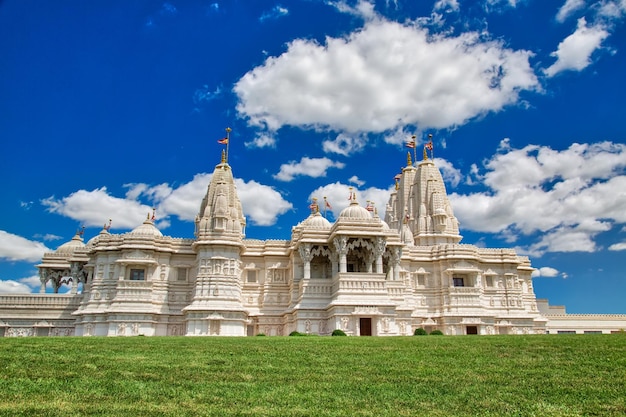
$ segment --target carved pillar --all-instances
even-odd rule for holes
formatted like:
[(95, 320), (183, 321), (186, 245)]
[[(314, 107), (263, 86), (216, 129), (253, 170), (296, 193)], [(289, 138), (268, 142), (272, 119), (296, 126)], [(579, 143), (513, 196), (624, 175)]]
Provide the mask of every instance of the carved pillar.
[(60, 272), (56, 271), (51, 274), (51, 278), (50, 280), (52, 284), (53, 291), (55, 294), (59, 292), (58, 291), (61, 285), (61, 279), (62, 277)]
[(71, 294), (77, 294), (78, 284), (84, 280), (82, 280), (83, 272), (81, 263), (77, 262), (71, 262), (71, 266), (70, 271), (72, 282)]
[(339, 255), (339, 273), (343, 273), (347, 272), (347, 237), (343, 236), (338, 237), (334, 238), (333, 242), (336, 249)]
[(376, 273), (383, 273), (383, 254), (385, 250), (386, 244), (386, 239), (377, 236), (375, 244), (375, 250), (374, 254), (376, 258)]
[(337, 273), (339, 272), (338, 265), (339, 255), (334, 249), (329, 256), (329, 257), (331, 261), (331, 278)]
[(390, 248), (390, 262), (392, 266), (393, 273), (392, 276), (394, 281), (395, 281), (399, 280), (400, 264), (401, 253), (401, 249), (397, 247), (392, 247), (394, 248)]
[(45, 293), (46, 291), (46, 284), (49, 278), (48, 277), (48, 272), (46, 268), (41, 268), (39, 271), (40, 280), (41, 284), (40, 289), (40, 293)]
[(311, 275), (310, 273), (311, 269), (311, 261), (313, 258), (311, 251), (312, 244), (306, 243), (299, 247), (299, 253), (304, 263), (304, 279), (310, 279)]
[(373, 254), (370, 253), (365, 256), (366, 268), (366, 272), (371, 273), (373, 272), (373, 264), (375, 260), (375, 258)]

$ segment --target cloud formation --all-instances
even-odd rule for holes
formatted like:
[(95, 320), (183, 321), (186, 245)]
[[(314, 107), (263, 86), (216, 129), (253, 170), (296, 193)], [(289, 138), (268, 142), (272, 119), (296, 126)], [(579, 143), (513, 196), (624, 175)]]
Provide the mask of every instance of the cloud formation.
[(95, 227), (104, 225), (109, 219), (113, 219), (113, 228), (129, 229), (140, 225), (145, 219), (147, 214), (152, 213), (152, 206), (140, 203), (134, 199), (127, 199), (111, 196), (105, 186), (91, 191), (85, 190), (79, 190), (65, 197), (59, 198), (52, 196), (42, 200), (42, 204), (51, 212), (76, 220), (87, 227)]
[(450, 198), (455, 214), (459, 219), (463, 229), (499, 234), (514, 243), (520, 234), (524, 236), (535, 236), (534, 244), (520, 250), (538, 256), (546, 252), (565, 252), (578, 251), (593, 252), (599, 249), (594, 239), (597, 234), (611, 229), (613, 225), (626, 223), (626, 213), (623, 209), (626, 205), (626, 176), (624, 172), (626, 165), (626, 145), (609, 142), (586, 144), (573, 144), (567, 149), (558, 151), (546, 146), (529, 145), (521, 149), (513, 149), (506, 138), (501, 144), (500, 151), (484, 164), (484, 173), (478, 168), (472, 174), (487, 187), (486, 191), (465, 195), (451, 193)]
[(265, 12), (260, 16), (259, 21), (263, 22), (264, 21), (273, 19), (277, 19), (281, 17), (283, 17), (289, 14), (289, 12), (287, 8), (280, 5), (276, 5), (270, 10)]
[(292, 181), (296, 176), (325, 177), (328, 169), (331, 168), (335, 168), (342, 169), (345, 165), (344, 163), (333, 161), (328, 158), (315, 158), (303, 157), (299, 162), (293, 161), (281, 165), (280, 170), (274, 177), (276, 179), (282, 181)]
[(604, 40), (609, 36), (609, 32), (601, 26), (588, 26), (586, 22), (585, 18), (579, 18), (576, 31), (560, 42), (556, 51), (550, 54), (557, 58), (556, 62), (543, 71), (548, 77), (552, 77), (559, 73), (569, 70), (574, 71), (581, 71), (591, 64), (591, 56), (601, 45)]
[[(389, 131), (408, 125), (417, 125), (421, 128), (445, 128), (464, 124), (470, 119), (489, 112), (496, 112), (517, 102), (521, 91), (539, 89), (538, 81), (529, 63), (530, 51), (508, 49), (501, 41), (486, 39), (481, 33), (469, 32), (456, 36), (434, 35), (417, 23), (401, 24), (378, 17), (366, 21), (363, 27), (343, 38), (327, 38), (323, 46), (311, 40), (297, 39), (289, 43), (287, 51), (277, 57), (269, 57), (264, 63), (245, 74), (233, 87), (238, 99), (237, 111), (252, 125), (264, 130), (274, 131), (286, 125), (352, 134)], [(336, 139), (334, 151), (341, 149)], [(331, 150), (333, 143), (328, 141), (326, 147)]]
[(30, 293), (32, 292), (32, 288), (25, 284), (14, 280), (0, 280), (0, 294), (19, 294)]
[(569, 17), (577, 11), (581, 9), (585, 6), (585, 0), (567, 0), (561, 7), (557, 13), (556, 18), (557, 21), (562, 23)]
[[(193, 221), (198, 212), (202, 199), (206, 193), (212, 174), (198, 173), (189, 182), (173, 187), (166, 183), (155, 185), (140, 183), (125, 184), (127, 190), (125, 198), (116, 197), (110, 194), (105, 187), (90, 191), (80, 190), (62, 198), (49, 197), (41, 202), (50, 211), (76, 220), (87, 226), (101, 226), (109, 219), (113, 219), (113, 229), (132, 229), (141, 224), (154, 207), (157, 211), (158, 227), (165, 230), (169, 225), (169, 217), (174, 216), (184, 221)], [(247, 182), (240, 179), (234, 179), (242, 204), (243, 212), (254, 225), (268, 226), (274, 224), (278, 217), (292, 208), (292, 204), (285, 200), (280, 193), (271, 187), (254, 181)]]
[(45, 252), (51, 252), (51, 249), (47, 248), (43, 243), (36, 241), (29, 240), (25, 238), (0, 229), (0, 259), (11, 261), (21, 261), (34, 262), (40, 260)]
[(532, 277), (555, 277), (559, 275), (559, 271), (557, 269), (550, 267), (543, 267), (535, 269), (532, 273)]

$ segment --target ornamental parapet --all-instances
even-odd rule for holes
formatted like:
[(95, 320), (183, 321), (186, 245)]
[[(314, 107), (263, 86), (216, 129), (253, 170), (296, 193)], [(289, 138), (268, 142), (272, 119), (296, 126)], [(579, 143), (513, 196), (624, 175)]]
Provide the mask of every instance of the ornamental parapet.
[(58, 295), (36, 294), (26, 294), (22, 295), (0, 295), (0, 308), (39, 308), (43, 307), (50, 308), (66, 308), (72, 306), (77, 308), (82, 300), (82, 295)]

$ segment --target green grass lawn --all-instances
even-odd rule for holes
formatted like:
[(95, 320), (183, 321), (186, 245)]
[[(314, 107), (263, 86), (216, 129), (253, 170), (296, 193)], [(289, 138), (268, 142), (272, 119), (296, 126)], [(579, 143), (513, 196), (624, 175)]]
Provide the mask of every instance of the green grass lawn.
[(559, 416), (626, 415), (626, 335), (471, 336), (449, 337), (422, 336), (385, 338), (351, 337), (147, 338), (0, 338), (0, 416), (77, 416), (90, 415), (113, 416), (224, 416), (247, 415), (278, 416), (414, 416), (474, 416), (478, 415)]

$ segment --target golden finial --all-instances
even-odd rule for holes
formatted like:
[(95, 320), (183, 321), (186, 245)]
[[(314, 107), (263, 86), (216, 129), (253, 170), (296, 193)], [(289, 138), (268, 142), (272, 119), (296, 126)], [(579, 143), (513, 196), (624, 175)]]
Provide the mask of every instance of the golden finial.
[(226, 163), (226, 151), (224, 150), (222, 150), (221, 161), (222, 164)]
[(407, 166), (412, 166), (412, 161), (411, 157), (410, 152), (407, 152)]
[(423, 159), (425, 162), (428, 158), (426, 149), (424, 146), (423, 151)]

